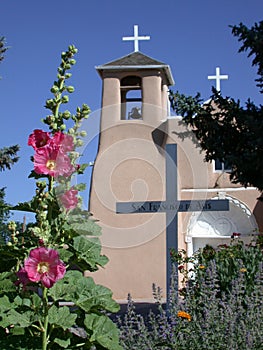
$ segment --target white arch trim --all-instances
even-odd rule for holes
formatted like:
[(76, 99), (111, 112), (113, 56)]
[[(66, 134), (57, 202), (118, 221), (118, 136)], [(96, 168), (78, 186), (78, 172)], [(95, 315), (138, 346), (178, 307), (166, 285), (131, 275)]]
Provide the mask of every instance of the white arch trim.
[[(239, 200), (231, 196), (225, 195), (224, 198), (229, 200), (229, 211), (217, 212), (194, 212), (190, 218), (187, 229), (187, 234), (185, 238), (185, 241), (187, 245), (187, 253), (190, 257), (194, 251), (194, 239), (206, 239), (211, 242), (214, 238), (221, 239), (230, 239), (234, 232), (240, 233), (243, 238), (255, 235), (258, 231), (258, 227), (254, 215), (246, 205)], [(217, 196), (213, 198), (214, 199), (215, 200), (220, 198)]]

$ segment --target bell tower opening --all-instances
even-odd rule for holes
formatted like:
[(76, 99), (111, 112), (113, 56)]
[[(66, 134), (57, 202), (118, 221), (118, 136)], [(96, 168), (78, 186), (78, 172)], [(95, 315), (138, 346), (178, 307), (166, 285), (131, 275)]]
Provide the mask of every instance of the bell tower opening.
[(122, 79), (121, 78), (121, 83), (120, 87), (121, 91), (121, 120), (142, 119), (142, 88), (141, 77), (135, 76), (128, 76)]

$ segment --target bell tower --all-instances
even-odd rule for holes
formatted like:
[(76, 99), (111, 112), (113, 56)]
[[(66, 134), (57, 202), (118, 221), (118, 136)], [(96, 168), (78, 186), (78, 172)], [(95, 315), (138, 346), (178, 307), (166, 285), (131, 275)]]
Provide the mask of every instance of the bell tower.
[(164, 147), (166, 140), (165, 123), (169, 114), (169, 106), (168, 89), (174, 82), (169, 66), (144, 54), (136, 50), (126, 56), (96, 67), (98, 73), (102, 80), (102, 101), (100, 131), (98, 152), (93, 170), (90, 196), (89, 209), (102, 228), (102, 235), (101, 240), (104, 254), (109, 258), (109, 262), (104, 269), (98, 271), (93, 276), (97, 283), (102, 283), (112, 289), (116, 299), (125, 301), (129, 292), (134, 299), (151, 299), (153, 282), (165, 290), (165, 216), (161, 214), (157, 215), (149, 213), (144, 215), (132, 214), (125, 214), (121, 215), (116, 213), (116, 203), (122, 201), (138, 201), (161, 200), (165, 197), (165, 162)]

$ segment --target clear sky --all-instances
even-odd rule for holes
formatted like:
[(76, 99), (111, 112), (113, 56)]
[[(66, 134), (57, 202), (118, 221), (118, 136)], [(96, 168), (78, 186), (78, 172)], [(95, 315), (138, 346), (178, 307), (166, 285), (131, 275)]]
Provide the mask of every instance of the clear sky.
[[(199, 91), (204, 99), (209, 98), (214, 81), (207, 79), (208, 75), (214, 75), (217, 67), (221, 68), (221, 74), (227, 74), (230, 78), (221, 82), (221, 94), (240, 99), (242, 103), (249, 97), (259, 105), (261, 97), (255, 84), (256, 69), (251, 67), (251, 60), (243, 53), (237, 53), (240, 45), (228, 26), (242, 22), (249, 27), (262, 20), (263, 8), (263, 0), (223, 0), (219, 1), (203, 0), (168, 0), (164, 1), (142, 0), (125, 1), (121, 0), (78, 0), (74, 1), (64, 0), (47, 0), (43, 1), (29, 0), (2, 0), (0, 10), (0, 36), (4, 36), (9, 47), (4, 60), (0, 65), (0, 100), (1, 132), (0, 147), (19, 144), (21, 148), (19, 154), (20, 160), (11, 170), (0, 173), (0, 187), (6, 186), (6, 201), (13, 204), (31, 199), (35, 189), (35, 180), (26, 178), (32, 169), (30, 158), (33, 154), (33, 150), (27, 144), (28, 135), (36, 128), (47, 130), (41, 119), (49, 113), (44, 107), (46, 99), (51, 97), (50, 88), (56, 78), (56, 70), (60, 62), (60, 54), (72, 43), (80, 50), (76, 56), (77, 63), (71, 71), (73, 76), (68, 82), (75, 87), (75, 92), (70, 97), (70, 102), (65, 109), (70, 109), (73, 114), (76, 108), (84, 103), (89, 105), (92, 111), (97, 111), (101, 106), (101, 80), (94, 67), (128, 54), (133, 51), (133, 42), (122, 41), (122, 36), (132, 36), (134, 24), (139, 25), (139, 35), (150, 35), (151, 40), (140, 42), (140, 51), (154, 58), (170, 65), (175, 82), (173, 89), (189, 95)], [(93, 113), (86, 127), (91, 139), (98, 133), (98, 113)], [(96, 144), (92, 141), (85, 149), (85, 161), (93, 161), (95, 157)]]

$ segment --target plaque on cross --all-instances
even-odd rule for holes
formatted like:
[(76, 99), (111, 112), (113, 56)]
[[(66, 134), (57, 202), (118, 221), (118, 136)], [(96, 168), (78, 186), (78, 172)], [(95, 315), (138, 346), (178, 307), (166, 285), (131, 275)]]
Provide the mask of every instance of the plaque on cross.
[[(229, 211), (229, 201), (225, 199), (211, 200), (178, 200), (177, 177), (177, 144), (166, 144), (166, 200), (164, 201), (127, 202), (117, 202), (116, 207), (116, 213), (121, 214), (128, 214), (151, 213), (166, 212), (166, 280), (167, 302), (168, 305), (168, 299), (171, 280), (172, 266), (170, 252), (172, 248), (178, 251), (178, 212), (190, 212), (213, 211)], [(174, 287), (178, 290), (178, 284)]]

